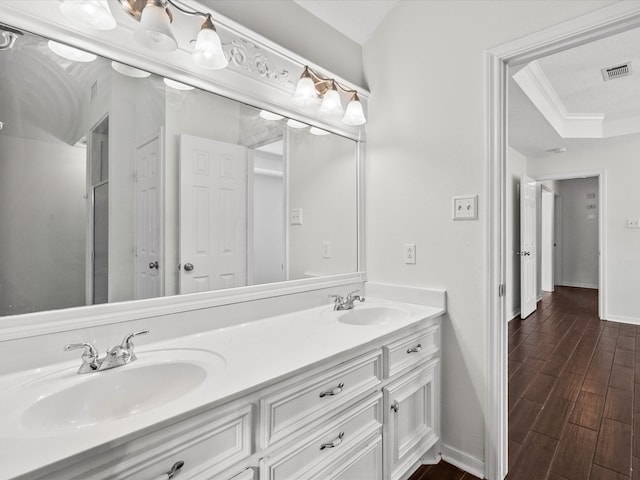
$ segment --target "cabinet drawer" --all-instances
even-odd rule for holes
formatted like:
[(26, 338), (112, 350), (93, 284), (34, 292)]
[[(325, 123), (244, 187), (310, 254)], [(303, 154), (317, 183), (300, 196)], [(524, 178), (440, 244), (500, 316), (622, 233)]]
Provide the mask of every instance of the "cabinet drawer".
[(421, 363), (438, 352), (440, 343), (440, 327), (439, 322), (425, 329), (400, 339), (383, 347), (384, 354), (384, 370), (385, 378), (390, 378), (404, 371)]
[(382, 436), (378, 433), (372, 437), (367, 438), (358, 445), (350, 450), (327, 469), (318, 475), (313, 477), (313, 480), (382, 480), (383, 476), (382, 471)]
[(343, 405), (381, 384), (381, 351), (377, 349), (373, 351), (313, 376), (301, 375), (290, 381), (284, 382), (274, 390), (264, 395), (260, 400), (260, 446), (265, 448), (280, 440), (316, 427), (314, 423), (326, 414), (333, 413)]
[(90, 478), (94, 480), (149, 480), (168, 472), (174, 463), (182, 460), (185, 465), (181, 468), (178, 478), (203, 479), (212, 477), (252, 454), (252, 421), (254, 408), (248, 404), (242, 403), (217, 408), (211, 411), (187, 419), (119, 446), (104, 451), (86, 460), (67, 467), (53, 474), (48, 474), (43, 478), (52, 479), (77, 480)]
[(300, 480), (312, 478), (328, 468), (344, 453), (373, 434), (379, 433), (382, 421), (381, 402), (381, 394), (377, 392), (356, 405), (346, 409), (339, 413), (336, 420), (321, 430), (319, 434), (310, 435), (295, 444), (281, 448), (276, 454), (260, 459), (260, 480)]

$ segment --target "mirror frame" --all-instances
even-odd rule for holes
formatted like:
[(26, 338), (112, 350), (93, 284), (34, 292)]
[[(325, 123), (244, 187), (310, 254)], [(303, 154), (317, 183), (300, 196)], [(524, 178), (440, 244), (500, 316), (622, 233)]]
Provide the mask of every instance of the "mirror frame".
[(190, 53), (181, 49), (170, 55), (154, 52), (127, 41), (135, 24), (125, 23), (117, 9), (112, 9), (118, 23), (116, 30), (107, 32), (92, 30), (70, 23), (59, 11), (59, 2), (48, 0), (24, 2), (20, 0), (4, 0), (0, 5), (0, 18), (3, 24), (37, 35), (76, 46), (110, 59), (161, 75), (260, 109), (265, 109), (356, 141), (356, 153), (357, 271), (351, 273), (249, 286), (191, 294), (168, 296), (98, 305), (90, 305), (0, 317), (0, 341), (4, 341), (134, 320), (328, 288), (336, 288), (366, 281), (364, 205), (365, 132), (363, 127), (352, 127), (314, 117), (290, 101), (296, 84), (288, 76), (288, 72), (301, 72), (305, 64), (358, 91), (362, 103), (366, 110), (370, 92), (317, 66), (217, 13), (212, 9), (193, 0), (183, 0), (185, 6), (212, 14), (225, 47), (244, 49), (265, 60), (266, 72), (253, 70), (243, 56), (236, 58), (231, 50), (227, 50), (231, 60), (227, 69), (211, 73), (196, 69), (191, 62)]

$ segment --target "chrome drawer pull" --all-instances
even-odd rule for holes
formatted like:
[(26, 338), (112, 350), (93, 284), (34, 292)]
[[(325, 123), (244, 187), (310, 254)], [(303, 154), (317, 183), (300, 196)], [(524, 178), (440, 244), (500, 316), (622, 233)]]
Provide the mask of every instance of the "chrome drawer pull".
[(167, 475), (168, 479), (172, 479), (173, 478), (177, 475), (182, 467), (183, 467), (184, 463), (183, 461), (178, 461), (172, 466), (171, 470), (165, 473), (164, 475)]
[(421, 351), (422, 349), (422, 348), (421, 344), (418, 344), (417, 346), (407, 349), (407, 354), (416, 353)]
[(394, 401), (394, 402), (391, 406), (391, 410), (395, 411), (393, 412), (396, 413), (397, 413), (399, 409), (399, 405), (398, 401)]
[(329, 448), (334, 448), (340, 445), (344, 436), (344, 432), (340, 432), (337, 439), (333, 440), (333, 441), (328, 443), (324, 443), (320, 446), (320, 450), (323, 450)]
[(334, 396), (342, 392), (343, 391), (344, 383), (340, 382), (337, 387), (331, 390), (321, 392), (319, 395), (320, 399), (326, 396)]

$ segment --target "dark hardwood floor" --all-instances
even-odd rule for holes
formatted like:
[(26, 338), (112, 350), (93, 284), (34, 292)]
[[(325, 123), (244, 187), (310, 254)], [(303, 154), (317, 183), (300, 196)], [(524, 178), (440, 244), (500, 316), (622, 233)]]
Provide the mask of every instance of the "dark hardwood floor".
[(443, 461), (441, 461), (435, 465), (425, 465), (419, 468), (408, 480), (479, 480), (478, 478), (454, 466)]
[(544, 295), (536, 311), (525, 320), (515, 319), (509, 323), (509, 480), (623, 480), (627, 479), (640, 480), (640, 356), (635, 353), (640, 349), (640, 330), (636, 326), (599, 320), (597, 290), (560, 287), (553, 293)]
[[(546, 294), (538, 303), (537, 310), (525, 320), (515, 319), (509, 322), (509, 469), (508, 480), (640, 480), (640, 326), (598, 320), (598, 290), (563, 287), (558, 287), (554, 293)], [(471, 480), (477, 478), (444, 462), (434, 465), (421, 467), (409, 480)]]

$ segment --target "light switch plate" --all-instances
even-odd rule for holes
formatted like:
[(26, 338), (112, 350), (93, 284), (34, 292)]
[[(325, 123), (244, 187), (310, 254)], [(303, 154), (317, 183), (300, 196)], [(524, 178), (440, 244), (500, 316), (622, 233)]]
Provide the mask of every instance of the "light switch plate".
[(453, 197), (453, 220), (477, 220), (477, 204), (478, 196), (477, 195), (473, 196), (465, 196)]
[(290, 224), (293, 225), (302, 225), (302, 209), (292, 209), (290, 213)]
[(628, 218), (627, 221), (627, 228), (637, 229), (640, 228), (640, 219), (636, 218)]
[(416, 264), (416, 245), (414, 244), (404, 244), (403, 246), (404, 258), (404, 263), (407, 264)]
[(330, 243), (329, 241), (323, 241), (322, 244), (322, 258), (328, 259), (331, 258)]

